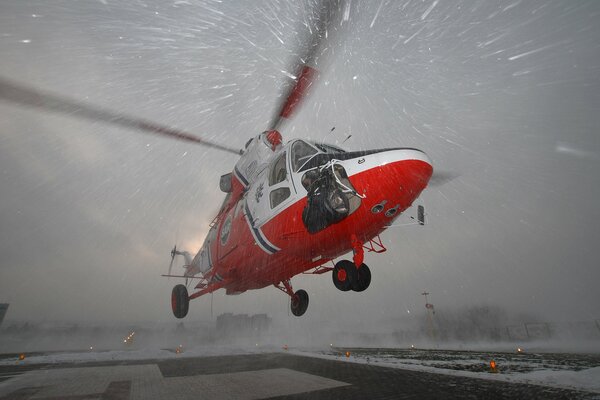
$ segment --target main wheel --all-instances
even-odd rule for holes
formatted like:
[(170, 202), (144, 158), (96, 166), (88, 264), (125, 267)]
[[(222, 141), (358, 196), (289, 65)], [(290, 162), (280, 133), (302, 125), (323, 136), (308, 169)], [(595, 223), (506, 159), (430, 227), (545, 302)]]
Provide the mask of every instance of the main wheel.
[(348, 291), (353, 288), (354, 283), (357, 279), (357, 270), (355, 265), (351, 261), (345, 260), (340, 260), (334, 267), (332, 274), (332, 279), (334, 284), (336, 288), (342, 291)]
[(291, 300), (291, 310), (293, 315), (298, 316), (302, 316), (306, 311), (308, 306), (309, 300), (309, 296), (305, 290), (299, 290), (294, 293), (294, 295)]
[(369, 287), (371, 280), (371, 273), (369, 267), (363, 263), (357, 270), (357, 278), (352, 286), (352, 290), (357, 292), (361, 292), (365, 290)]
[(180, 319), (183, 318), (187, 315), (189, 307), (189, 299), (187, 290), (186, 286), (182, 284), (178, 284), (173, 288), (172, 293), (171, 300), (172, 310), (175, 317)]

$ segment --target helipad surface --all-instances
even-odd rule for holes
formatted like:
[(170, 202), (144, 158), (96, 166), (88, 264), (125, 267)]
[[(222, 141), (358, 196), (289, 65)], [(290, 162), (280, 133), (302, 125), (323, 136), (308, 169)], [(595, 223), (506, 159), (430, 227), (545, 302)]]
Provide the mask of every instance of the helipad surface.
[(116, 399), (285, 399), (357, 399), (450, 398), (596, 398), (597, 394), (534, 385), (518, 384), (406, 370), (280, 353), (189, 358), (149, 361), (129, 361), (76, 364), (60, 364), (29, 366), (5, 366), (0, 368), (0, 372), (9, 378), (0, 383), (0, 399), (65, 399), (69, 400)]

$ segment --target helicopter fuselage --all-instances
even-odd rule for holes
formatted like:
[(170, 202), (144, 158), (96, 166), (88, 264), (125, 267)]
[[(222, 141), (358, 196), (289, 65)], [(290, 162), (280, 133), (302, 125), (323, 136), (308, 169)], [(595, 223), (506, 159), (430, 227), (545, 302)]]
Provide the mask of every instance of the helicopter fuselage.
[[(232, 188), (211, 228), (203, 246), (194, 259), (187, 273), (202, 273), (212, 283), (217, 283), (230, 294), (237, 294), (250, 289), (258, 289), (285, 281), (298, 274), (312, 269), (356, 249), (357, 243), (361, 246), (382, 232), (405, 210), (409, 207), (427, 185), (433, 171), (430, 159), (421, 150), (404, 148), (351, 152), (320, 152), (306, 156), (306, 142), (298, 140), (288, 143), (272, 155), (254, 175), (250, 183), (237, 173), (232, 176)], [(318, 203), (327, 194), (327, 189), (335, 193), (329, 197), (337, 195), (343, 217), (327, 222), (328, 215)], [(315, 182), (321, 182), (317, 189)]]

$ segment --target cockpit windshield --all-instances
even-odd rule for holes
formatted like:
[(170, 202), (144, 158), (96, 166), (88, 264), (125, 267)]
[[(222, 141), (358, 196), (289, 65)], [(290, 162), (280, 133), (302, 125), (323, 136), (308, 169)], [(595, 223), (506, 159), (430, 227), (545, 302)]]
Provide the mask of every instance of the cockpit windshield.
[(292, 146), (291, 151), (291, 156), (292, 168), (295, 173), (309, 160), (316, 154), (319, 152), (316, 148), (309, 144), (301, 140), (297, 140)]
[(325, 153), (345, 153), (346, 151), (336, 146), (328, 144), (322, 143), (315, 143), (314, 145), (320, 150), (324, 152)]

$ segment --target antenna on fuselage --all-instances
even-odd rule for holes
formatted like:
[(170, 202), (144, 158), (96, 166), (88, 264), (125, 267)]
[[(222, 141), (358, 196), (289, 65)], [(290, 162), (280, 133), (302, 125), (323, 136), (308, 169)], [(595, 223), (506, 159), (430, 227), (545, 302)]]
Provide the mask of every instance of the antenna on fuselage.
[(334, 125), (326, 135), (325, 135), (320, 143), (320, 145), (323, 145), (328, 136), (337, 128)]

